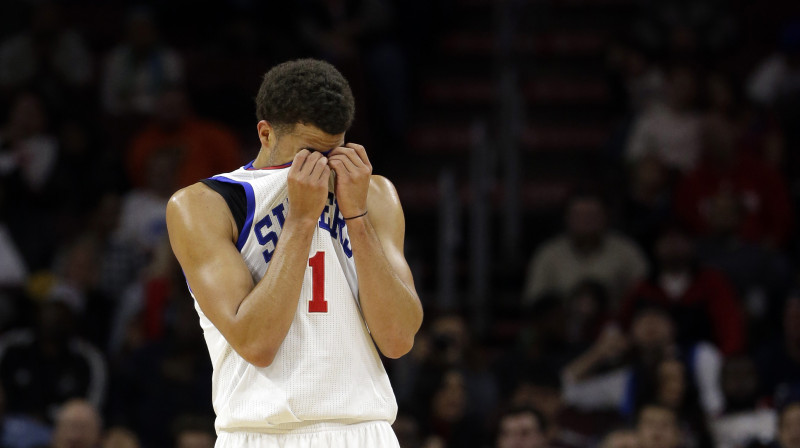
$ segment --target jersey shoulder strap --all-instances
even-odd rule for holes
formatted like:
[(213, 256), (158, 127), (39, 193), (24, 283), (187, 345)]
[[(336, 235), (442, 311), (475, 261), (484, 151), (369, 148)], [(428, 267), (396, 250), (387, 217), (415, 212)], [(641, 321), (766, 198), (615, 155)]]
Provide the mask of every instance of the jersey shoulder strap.
[(247, 197), (243, 186), (237, 183), (224, 182), (216, 179), (203, 179), (201, 182), (219, 194), (225, 201), (228, 206), (237, 226), (237, 232), (241, 235), (247, 216)]

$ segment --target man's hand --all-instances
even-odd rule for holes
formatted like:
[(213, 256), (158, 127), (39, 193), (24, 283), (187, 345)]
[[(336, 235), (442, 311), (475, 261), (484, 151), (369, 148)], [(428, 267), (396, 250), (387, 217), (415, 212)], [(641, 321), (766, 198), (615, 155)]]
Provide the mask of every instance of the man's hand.
[(363, 214), (367, 211), (367, 194), (369, 190), (372, 167), (363, 146), (349, 142), (346, 146), (336, 148), (329, 153), (328, 164), (336, 173), (335, 184), (335, 192), (340, 211), (344, 217), (351, 217)]
[(320, 216), (327, 200), (328, 187), (330, 172), (328, 165), (328, 159), (319, 152), (313, 152), (303, 149), (296, 154), (288, 176), (288, 195), (290, 207), (287, 219), (308, 220), (316, 222)]

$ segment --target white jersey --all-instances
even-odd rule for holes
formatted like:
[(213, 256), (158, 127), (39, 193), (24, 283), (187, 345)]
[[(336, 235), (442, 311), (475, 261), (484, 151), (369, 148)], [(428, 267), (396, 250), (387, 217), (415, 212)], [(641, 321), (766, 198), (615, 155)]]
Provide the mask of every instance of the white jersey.
[[(370, 421), (395, 421), (397, 405), (390, 383), (360, 310), (356, 270), (347, 230), (333, 193), (329, 193), (328, 200), (313, 236), (301, 292), (292, 324), (271, 365), (263, 368), (251, 365), (236, 352), (195, 302), (213, 366), (212, 398), (218, 432), (281, 432), (310, 429), (328, 422), (337, 424)], [(256, 283), (267, 271), (289, 209), (287, 184), (288, 166), (257, 170), (251, 164), (232, 172), (217, 176), (212, 179), (239, 184), (244, 188), (247, 200), (247, 218), (236, 244)]]

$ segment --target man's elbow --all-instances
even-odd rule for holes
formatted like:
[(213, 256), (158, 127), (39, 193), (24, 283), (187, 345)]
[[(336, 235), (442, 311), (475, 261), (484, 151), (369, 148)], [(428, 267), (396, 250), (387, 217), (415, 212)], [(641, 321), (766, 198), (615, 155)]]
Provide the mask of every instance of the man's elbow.
[(269, 367), (274, 360), (277, 353), (277, 348), (268, 347), (261, 344), (257, 345), (253, 344), (251, 345), (242, 347), (237, 351), (244, 360), (253, 365), (260, 368)]
[(380, 347), (382, 354), (388, 358), (395, 359), (400, 358), (410, 352), (414, 344), (414, 336), (408, 337), (399, 337), (385, 342)]
[(421, 306), (418, 313), (414, 318), (413, 323), (403, 328), (396, 328), (390, 333), (391, 337), (385, 337), (382, 343), (378, 344), (381, 352), (385, 356), (392, 359), (397, 359), (409, 353), (413, 348), (415, 336), (422, 324), (423, 314)]

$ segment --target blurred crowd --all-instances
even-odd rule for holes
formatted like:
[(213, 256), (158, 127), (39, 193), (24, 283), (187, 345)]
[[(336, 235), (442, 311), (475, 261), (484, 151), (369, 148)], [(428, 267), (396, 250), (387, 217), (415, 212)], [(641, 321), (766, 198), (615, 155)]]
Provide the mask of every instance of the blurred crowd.
[[(403, 448), (465, 447), (742, 448), (800, 448), (800, 248), (795, 221), (800, 192), (797, 118), (800, 114), (800, 21), (782, 27), (774, 45), (751, 66), (731, 68), (720, 63), (743, 39), (734, 18), (714, 1), (646, 3), (636, 22), (608, 48), (607, 74), (619, 113), (619, 131), (609, 143), (608, 165), (616, 177), (602, 188), (577, 188), (563, 206), (563, 230), (542, 242), (532, 255), (522, 284), (512, 286), (520, 298), (513, 321), (492, 342), (475, 337), (461, 310), (426, 309), (426, 321), (409, 356), (386, 363), (401, 409), (394, 427)], [(302, 55), (325, 58), (336, 64), (352, 82), (362, 112), (352, 135), (387, 149), (402, 156), (402, 137), (414, 108), (408, 97), (432, 29), (430, 3), (374, 0), (304, 0), (290, 7), (283, 2), (229, 1), (221, 8), (185, 1), (110, 6), (104, 2), (15, 0), (0, 4), (0, 447), (204, 448), (214, 446), (210, 363), (192, 299), (166, 239), (165, 203), (177, 188), (244, 164), (257, 153), (252, 100), (260, 75), (275, 62)], [(180, 8), (192, 8), (197, 18), (187, 22)], [(293, 18), (288, 20), (261, 20), (271, 14)]]

